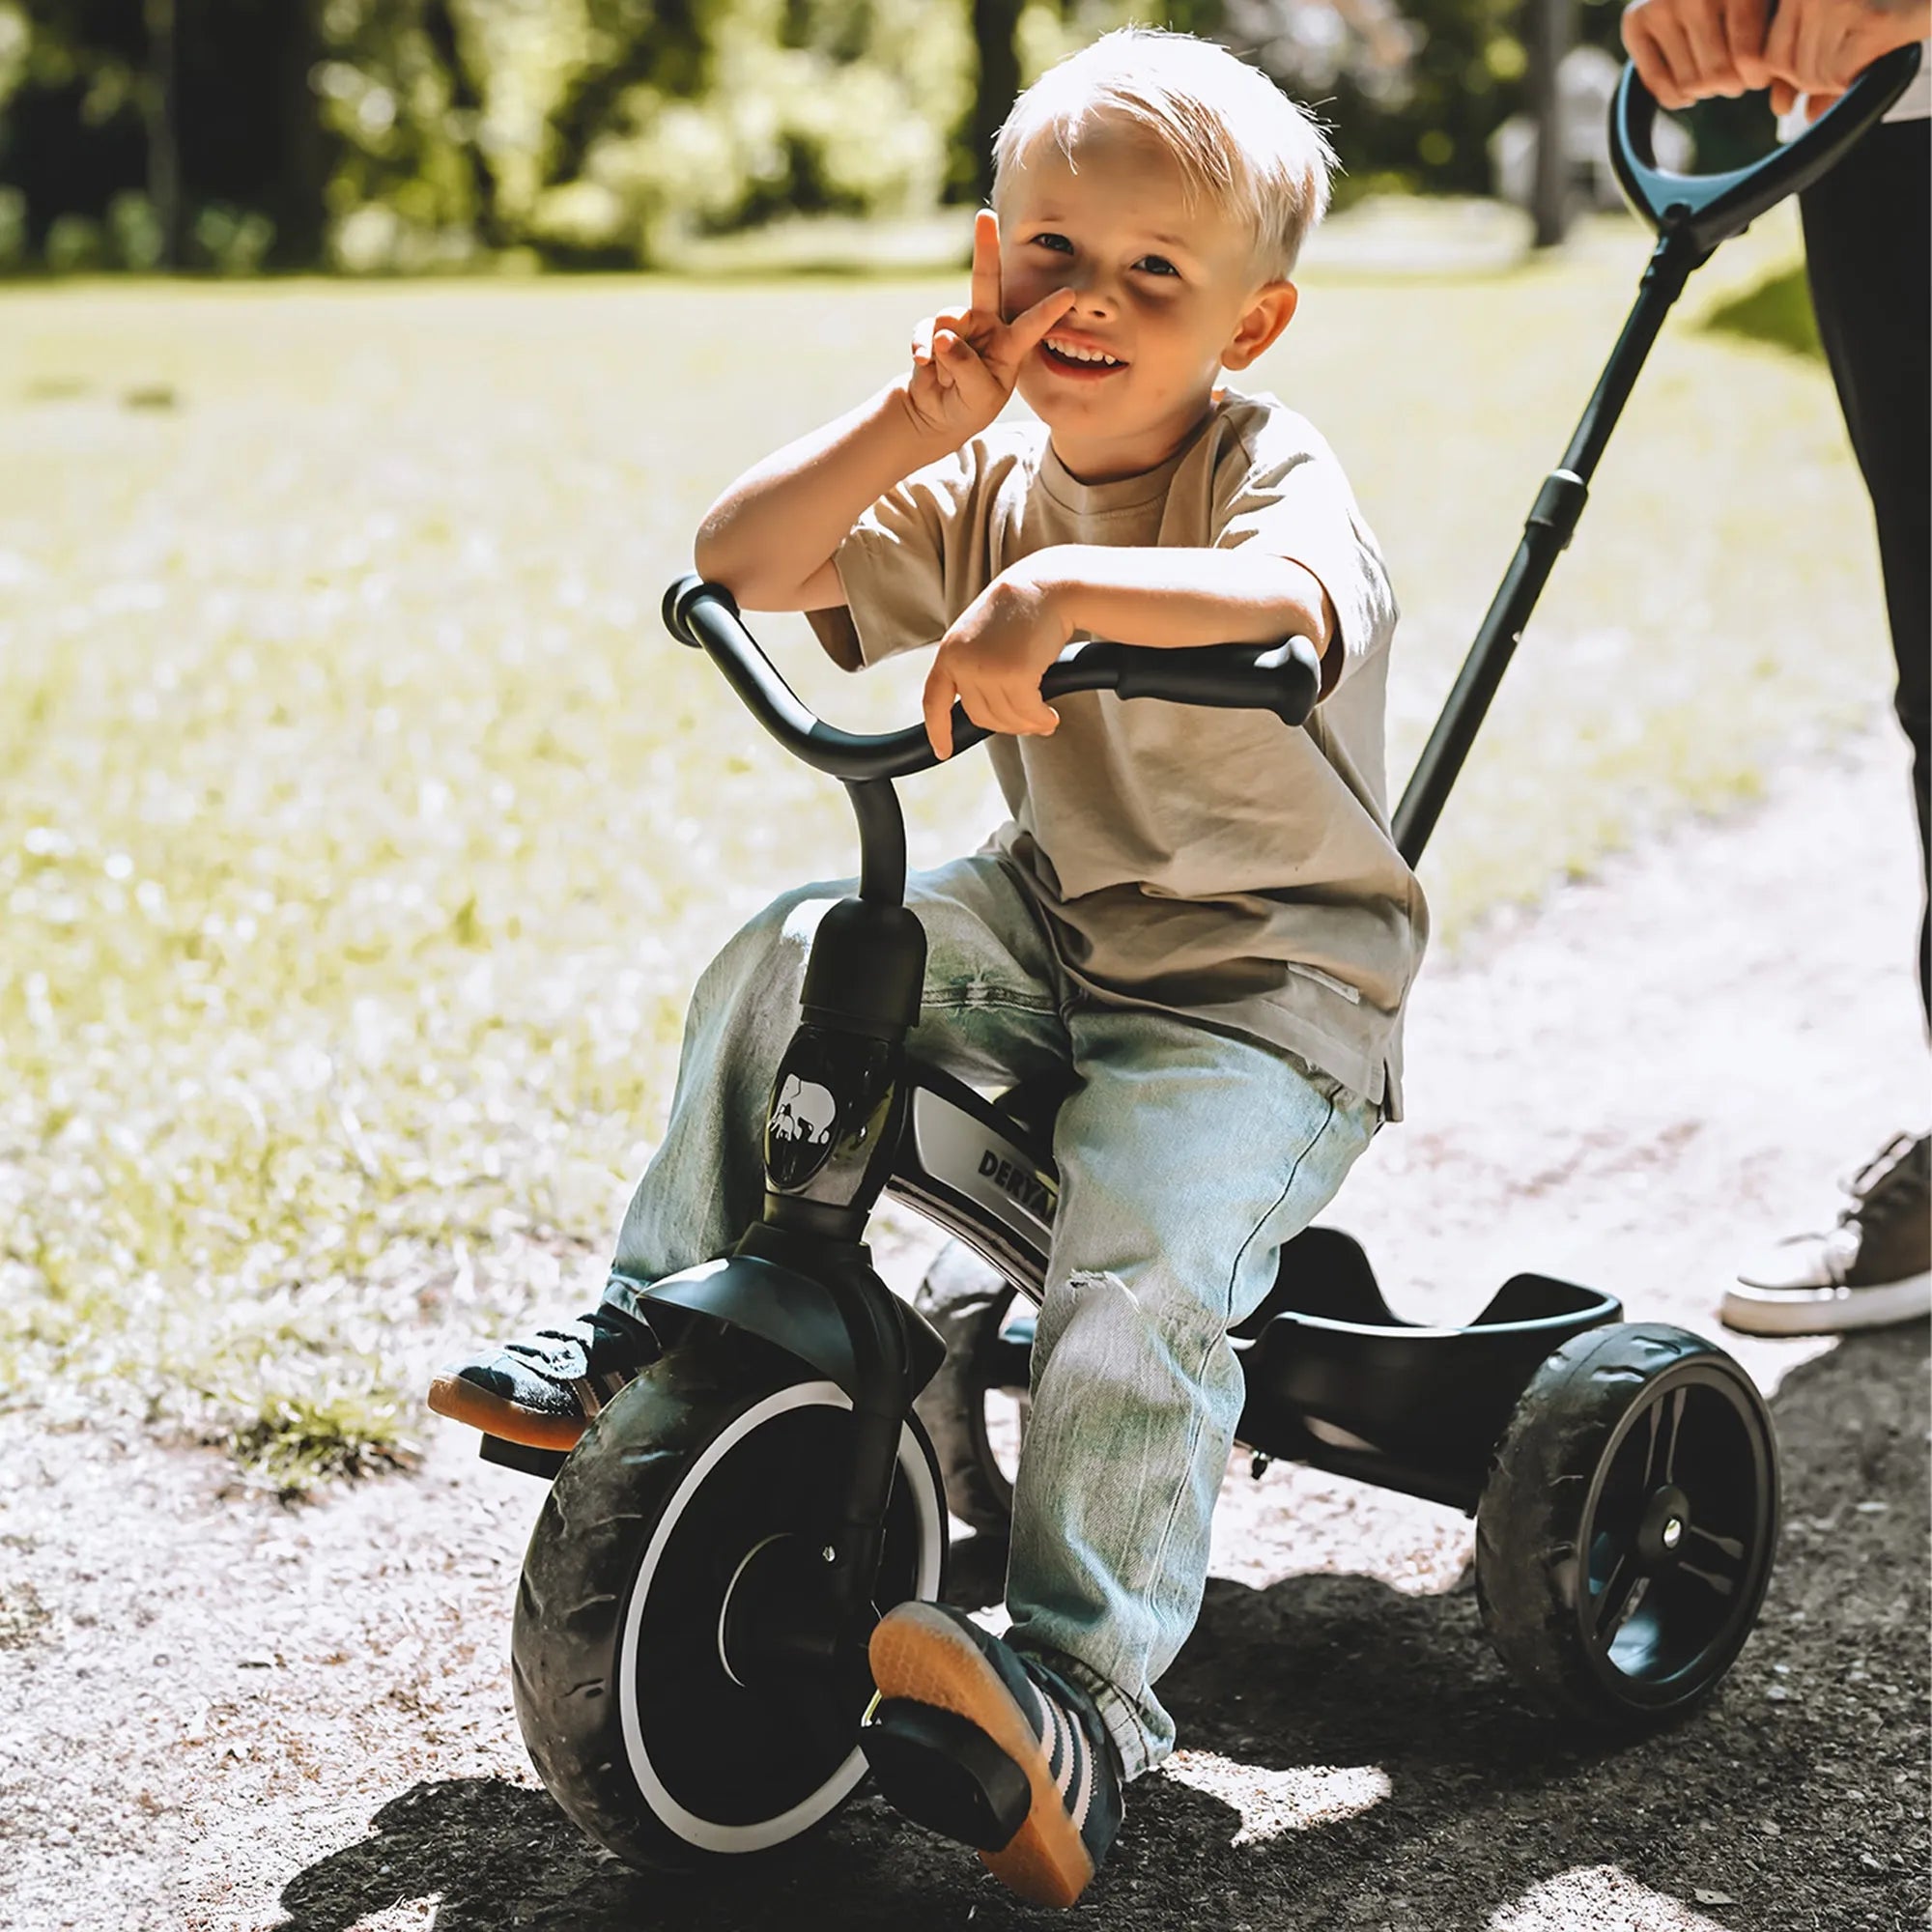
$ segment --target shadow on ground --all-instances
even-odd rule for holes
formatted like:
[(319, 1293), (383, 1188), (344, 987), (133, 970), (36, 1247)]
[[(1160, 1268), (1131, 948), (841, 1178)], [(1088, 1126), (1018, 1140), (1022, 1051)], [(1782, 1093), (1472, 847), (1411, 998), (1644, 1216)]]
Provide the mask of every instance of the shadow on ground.
[[(1213, 1580), (1197, 1633), (1163, 1688), (1186, 1746), (1268, 1775), (1326, 1768), (1383, 1797), (1331, 1822), (1265, 1820), (1166, 1776), (1137, 1784), (1123, 1838), (1082, 1910), (1128, 1932), (1353, 1927), (1439, 1932), (1608, 1922), (1513, 1912), (1533, 1889), (1565, 1873), (1607, 1866), (1719, 1924), (1775, 1932), (1889, 1931), (1926, 1923), (1927, 1334), (1924, 1328), (1857, 1337), (1788, 1377), (1775, 1405), (1784, 1460), (1786, 1518), (1780, 1560), (1756, 1635), (1715, 1702), (1671, 1733), (1611, 1750), (1527, 1713), (1482, 1639), (1472, 1591), (1410, 1598), (1361, 1576), (1299, 1576), (1262, 1591)], [(993, 1885), (971, 1855), (912, 1830), (868, 1796), (779, 1863), (691, 1878), (639, 1875), (596, 1853), (543, 1794), (494, 1779), (421, 1783), (376, 1813), (369, 1836), (307, 1867), (283, 1889), (284, 1932), (341, 1932), (404, 1901), (436, 1899), (436, 1932), (570, 1927), (576, 1932), (760, 1932), (836, 1917), (841, 1927), (985, 1928), (1045, 1920)], [(1632, 1928), (1674, 1922), (1661, 1899)]]

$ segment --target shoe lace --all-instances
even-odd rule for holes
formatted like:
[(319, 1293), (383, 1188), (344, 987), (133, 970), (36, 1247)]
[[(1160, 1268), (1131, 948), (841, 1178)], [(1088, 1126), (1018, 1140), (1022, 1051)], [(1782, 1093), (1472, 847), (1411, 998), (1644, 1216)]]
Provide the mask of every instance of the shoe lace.
[(1874, 1229), (1912, 1204), (1923, 1213), (1927, 1192), (1926, 1176), (1914, 1173), (1916, 1155), (1919, 1168), (1924, 1166), (1925, 1138), (1902, 1132), (1892, 1137), (1865, 1166), (1857, 1173), (1847, 1187), (1853, 1201), (1839, 1215), (1841, 1225), (1855, 1220)]

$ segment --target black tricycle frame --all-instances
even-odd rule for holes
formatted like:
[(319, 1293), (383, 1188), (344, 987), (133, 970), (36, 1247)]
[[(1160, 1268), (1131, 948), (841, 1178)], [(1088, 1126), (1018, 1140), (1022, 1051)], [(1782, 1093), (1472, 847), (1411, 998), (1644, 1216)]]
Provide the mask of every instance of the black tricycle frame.
[[(1055, 1092), (1022, 1089), (994, 1099), (907, 1056), (904, 1037), (918, 1017), (925, 936), (904, 900), (907, 847), (894, 782), (937, 763), (922, 726), (871, 737), (847, 733), (813, 716), (766, 659), (724, 588), (686, 576), (667, 592), (663, 614), (674, 638), (706, 653), (761, 724), (792, 754), (846, 785), (863, 847), (859, 892), (825, 914), (810, 953), (798, 1029), (775, 1076), (766, 1135), (766, 1212), (726, 1257), (657, 1282), (643, 1293), (652, 1328), (669, 1351), (696, 1325), (758, 1338), (835, 1382), (854, 1404), (851, 1451), (824, 1565), (771, 1669), (810, 1667), (861, 1653), (878, 1613), (871, 1601), (902, 1426), (947, 1351), (940, 1335), (874, 1271), (863, 1236), (880, 1193), (892, 1193), (983, 1257), (1019, 1292), (1039, 1300), (1058, 1185), (1051, 1151)], [(1538, 1274), (1517, 1274), (1466, 1327), (1407, 1324), (1386, 1307), (1361, 1247), (1340, 1231), (1315, 1226), (1287, 1245), (1274, 1292), (1234, 1337), (1249, 1388), (1238, 1438), (1263, 1457), (1283, 1457), (1475, 1513), (1523, 1392), (1559, 1350), (1623, 1318), (1615, 1297)], [(1594, 469), (1665, 315), (1696, 266), (1776, 202), (1817, 178), (1888, 109), (1918, 69), (1912, 46), (1877, 62), (1815, 126), (1767, 159), (1725, 175), (1685, 178), (1657, 168), (1650, 140), (1657, 104), (1627, 69), (1612, 107), (1612, 154), (1628, 198), (1658, 235), (1634, 304), (1562, 461), (1537, 492), (1519, 548), (1392, 820), (1397, 845), (1412, 867), (1419, 859), (1531, 611), (1581, 512)], [(1293, 639), (1281, 645), (1152, 651), (1095, 641), (1070, 647), (1041, 680), (1045, 698), (1084, 690), (1218, 706), (1270, 708), (1295, 728), (1318, 696), (1320, 672), (1312, 646)], [(564, 1458), (485, 1439), (491, 1459), (553, 1476)], [(961, 752), (989, 735), (953, 707), (953, 745)], [(1642, 1534), (1679, 1531), (1665, 1511)]]

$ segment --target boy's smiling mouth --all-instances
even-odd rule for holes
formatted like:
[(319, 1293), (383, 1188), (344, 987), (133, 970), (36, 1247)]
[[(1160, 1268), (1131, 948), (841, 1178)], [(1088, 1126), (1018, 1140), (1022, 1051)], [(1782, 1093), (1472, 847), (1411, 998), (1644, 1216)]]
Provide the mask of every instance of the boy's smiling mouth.
[(1054, 331), (1043, 339), (1037, 348), (1040, 358), (1057, 374), (1068, 377), (1094, 379), (1119, 372), (1128, 366), (1126, 362), (1083, 337)]

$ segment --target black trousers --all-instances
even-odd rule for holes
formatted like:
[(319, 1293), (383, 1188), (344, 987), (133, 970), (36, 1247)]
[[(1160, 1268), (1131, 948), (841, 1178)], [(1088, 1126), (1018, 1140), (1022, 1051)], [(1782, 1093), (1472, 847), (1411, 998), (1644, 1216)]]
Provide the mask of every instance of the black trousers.
[[(1801, 197), (1808, 276), (1818, 323), (1855, 452), (1873, 504), (1887, 604), (1897, 666), (1896, 710), (1911, 744), (1922, 872), (1928, 844), (1928, 780), (1932, 778), (1932, 745), (1928, 745), (1928, 687), (1932, 682), (1932, 401), (1928, 399), (1928, 362), (1932, 362), (1932, 121), (1920, 120), (1876, 127), (1832, 173)], [(1921, 999), (1932, 1021), (1932, 918), (1921, 918), (1918, 959)]]

